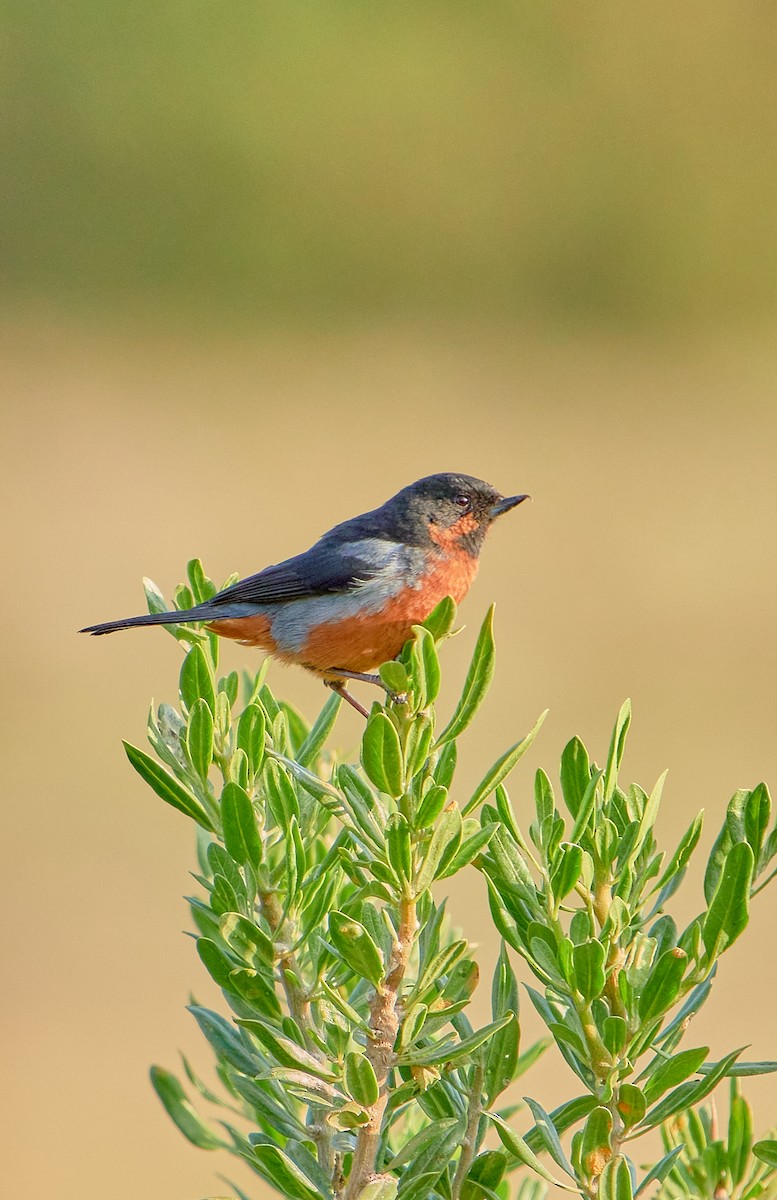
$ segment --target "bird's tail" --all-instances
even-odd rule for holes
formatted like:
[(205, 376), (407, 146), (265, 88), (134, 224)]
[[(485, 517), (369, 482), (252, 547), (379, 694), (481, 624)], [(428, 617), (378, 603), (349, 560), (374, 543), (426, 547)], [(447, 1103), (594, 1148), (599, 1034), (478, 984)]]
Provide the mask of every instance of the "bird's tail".
[(96, 636), (110, 633), (131, 627), (176, 624), (193, 621), (204, 621), (212, 619), (213, 613), (210, 603), (206, 603), (190, 609), (156, 613), (150, 613), (98, 624), (83, 628), (78, 632), (91, 634)]

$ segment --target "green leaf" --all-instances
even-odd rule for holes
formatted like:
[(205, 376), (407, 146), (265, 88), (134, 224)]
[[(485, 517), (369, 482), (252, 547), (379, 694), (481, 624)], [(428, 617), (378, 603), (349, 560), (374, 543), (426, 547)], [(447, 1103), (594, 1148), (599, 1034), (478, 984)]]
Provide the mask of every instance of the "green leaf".
[(627, 1160), (623, 1155), (617, 1155), (607, 1162), (599, 1176), (598, 1191), (598, 1200), (632, 1200), (633, 1196), (632, 1180)]
[(732, 1083), (727, 1145), (728, 1164), (733, 1184), (736, 1186), (742, 1182), (748, 1167), (752, 1146), (752, 1112), (750, 1106), (738, 1090), (738, 1084)]
[(302, 1070), (327, 1081), (335, 1081), (337, 1076), (328, 1064), (301, 1046), (293, 1039), (287, 1036), (266, 1022), (249, 1018), (235, 1018), (238, 1024), (253, 1034), (267, 1052), (281, 1067)]
[(481, 627), (461, 697), (450, 721), (438, 739), (437, 746), (441, 746), (457, 737), (466, 729), (473, 719), (488, 690), (493, 675), (495, 662), (495, 649), (493, 635), (493, 624), (494, 606), (492, 605)]
[(673, 1006), (677, 998), (688, 961), (688, 955), (678, 947), (664, 952), (649, 974), (639, 999), (639, 1014), (641, 1023), (646, 1026)]
[(619, 1016), (606, 1016), (602, 1024), (602, 1039), (609, 1052), (616, 1057), (623, 1053), (628, 1039), (628, 1027), (625, 1019)]
[(261, 1167), (264, 1178), (288, 1200), (321, 1200), (321, 1194), (310, 1186), (305, 1175), (278, 1146), (267, 1143), (253, 1145), (253, 1153)]
[(472, 1053), (515, 1018), (515, 1014), (509, 1013), (479, 1030), (455, 1042), (448, 1040), (441, 1043), (416, 1048), (399, 1056), (399, 1064), (407, 1066), (427, 1066), (445, 1063), (457, 1064), (469, 1059)]
[(589, 1180), (598, 1177), (605, 1163), (611, 1156), (611, 1138), (613, 1122), (612, 1114), (606, 1107), (598, 1106), (589, 1114), (582, 1132), (581, 1149), (581, 1162), (584, 1173)]
[(194, 558), (187, 563), (187, 574), (194, 599), (199, 603), (209, 600), (216, 594), (217, 590), (215, 583), (205, 575), (200, 559)]
[(605, 948), (599, 941), (592, 939), (574, 946), (572, 951), (574, 972), (574, 982), (577, 989), (582, 995), (585, 1003), (589, 1003), (601, 994), (605, 986)]
[(660, 1064), (651, 1072), (644, 1086), (644, 1092), (648, 1105), (654, 1104), (664, 1093), (680, 1084), (691, 1075), (697, 1073), (709, 1052), (709, 1047), (699, 1047), (685, 1050), (666, 1060), (658, 1060)]
[(633, 844), (628, 854), (619, 860), (620, 871), (624, 872), (635, 863), (646, 841), (651, 835), (659, 808), (664, 785), (668, 773), (664, 771), (657, 781), (646, 802), (637, 826)]
[(432, 826), (447, 803), (448, 795), (448, 788), (434, 783), (424, 795), (418, 807), (414, 823), (417, 829), (423, 829)]
[(473, 810), (489, 796), (507, 777), (533, 743), (549, 711), (545, 710), (527, 735), (502, 755), (490, 769), (475, 790), (472, 796), (462, 810), (464, 816)]
[(423, 626), (414, 626), (415, 639), (411, 645), (410, 656), (416, 695), (416, 704), (418, 708), (425, 708), (433, 704), (439, 692), (440, 680), (440, 667), (435, 644), (435, 640), (431, 632)]
[[(562, 1134), (569, 1128), (585, 1118), (596, 1105), (596, 1098), (591, 1095), (583, 1095), (565, 1103), (553, 1110), (549, 1116), (558, 1134)], [(544, 1145), (544, 1141), (535, 1125), (529, 1132), (526, 1137), (527, 1144), (535, 1151), (541, 1150)]]
[(745, 840), (744, 819), (744, 810), (749, 794), (747, 790), (739, 789), (734, 794), (727, 807), (726, 818), (710, 853), (704, 877), (704, 893), (706, 902), (710, 904), (713, 897), (730, 850), (734, 844)]
[(429, 615), (422, 623), (425, 628), (429, 630), (436, 642), (443, 640), (449, 636), (455, 622), (457, 613), (456, 603), (448, 596), (439, 602)]
[(165, 802), (191, 818), (209, 832), (214, 832), (214, 827), (207, 813), (195, 796), (185, 788), (159, 764), (147, 754), (125, 741), (123, 743), (128, 759), (136, 771)]
[(239, 719), (237, 729), (237, 747), (245, 751), (252, 773), (257, 774), (261, 769), (264, 761), (266, 732), (266, 718), (263, 710), (258, 704), (250, 703), (244, 710)]
[(201, 1032), (216, 1052), (220, 1060), (227, 1062), (245, 1075), (257, 1075), (267, 1062), (253, 1049), (249, 1049), (240, 1034), (232, 1024), (217, 1013), (213, 1013), (210, 1008), (204, 1008), (197, 1004), (191, 1004), (188, 1009), (199, 1026)]
[(637, 1189), (635, 1196), (640, 1196), (652, 1182), (663, 1182), (673, 1168), (676, 1160), (685, 1150), (685, 1146), (682, 1144), (675, 1147), (654, 1165), (644, 1178)]
[(233, 966), (213, 940), (201, 936), (196, 943), (199, 956), (211, 977), (220, 988), (233, 991), (230, 975)]
[(487, 1108), (491, 1108), (495, 1100), (515, 1078), (518, 1063), (520, 1042), (520, 1031), (517, 1014), (519, 1001), (517, 980), (511, 966), (504, 943), (502, 943), (492, 979), (491, 1001), (492, 1017), (498, 1019), (509, 1013), (515, 1014), (514, 1018), (491, 1039), (486, 1051), (484, 1080), (485, 1102)]
[(221, 811), (225, 846), (231, 858), (239, 864), (249, 863), (256, 868), (262, 861), (262, 843), (253, 806), (245, 790), (234, 782), (228, 782), (223, 789), (221, 800)]
[(464, 938), (449, 943), (437, 952), (428, 957), (424, 956), (416, 984), (412, 989), (408, 998), (407, 1007), (411, 1000), (420, 997), (424, 997), (427, 991), (444, 976), (448, 975), (455, 966), (467, 952), (469, 944)]
[(227, 1143), (216, 1135), (202, 1120), (190, 1104), (180, 1083), (173, 1074), (155, 1065), (150, 1071), (150, 1076), (152, 1085), (169, 1116), (180, 1131), (191, 1143), (200, 1148), (210, 1150), (227, 1147)]
[(213, 714), (216, 704), (213, 674), (202, 647), (196, 643), (185, 657), (181, 668), (179, 686), (181, 697), (187, 709), (191, 710), (198, 699), (203, 698)]
[(756, 1142), (753, 1146), (753, 1154), (762, 1162), (773, 1168), (777, 1169), (777, 1140), (771, 1139), (767, 1139)]
[(219, 925), (221, 936), (230, 947), (244, 962), (257, 969), (271, 968), (274, 958), (274, 949), (272, 941), (264, 931), (247, 918), (236, 912), (225, 912), (220, 919)]
[(565, 1190), (578, 1192), (578, 1188), (569, 1186), (554, 1177), (536, 1156), (524, 1139), (512, 1129), (497, 1115), (490, 1112), (486, 1114), (495, 1126), (499, 1137), (506, 1150), (516, 1159), (531, 1169), (542, 1178)]
[(746, 841), (733, 845), (727, 856), (716, 890), (702, 924), (702, 935), (707, 955), (710, 961), (734, 942), (746, 926), (749, 918), (749, 898), (754, 865), (753, 850)]
[(771, 813), (771, 800), (768, 789), (765, 783), (761, 783), (749, 793), (744, 810), (744, 825), (745, 836), (753, 851), (756, 864), (759, 860), (764, 838)]
[(441, 1132), (447, 1133), (460, 1124), (458, 1118), (446, 1118), (424, 1127), (412, 1137), (408, 1139), (388, 1163), (387, 1170), (396, 1170), (408, 1163), (414, 1161), (434, 1142), (439, 1138)]
[(358, 1103), (369, 1108), (377, 1102), (379, 1095), (379, 1088), (373, 1067), (367, 1057), (361, 1053), (352, 1052), (346, 1056), (344, 1077), (347, 1090), (350, 1096)]
[(405, 695), (409, 689), (409, 679), (406, 667), (403, 663), (397, 660), (390, 660), (380, 666), (379, 673), (381, 680), (390, 693), (396, 696)]
[[(729, 1077), (734, 1078), (748, 1077), (766, 1074), (771, 1074), (777, 1072), (777, 1062), (766, 1060), (767, 1061), (747, 1062), (743, 1062), (735, 1064), (728, 1073)], [(710, 1069), (706, 1064), (700, 1068), (700, 1072), (706, 1073)]]
[(572, 817), (576, 818), (590, 782), (590, 764), (587, 750), (578, 737), (574, 737), (565, 747), (562, 753), (560, 775), (562, 789), (565, 801)]
[(205, 700), (200, 698), (195, 703), (190, 711), (187, 732), (187, 748), (189, 756), (195, 771), (202, 781), (206, 783), (213, 754), (214, 730), (213, 716)]
[(438, 873), (437, 878), (448, 878), (455, 874), (468, 865), (486, 848), (499, 826), (494, 823), (485, 826), (460, 843), (459, 848), (444, 868)]
[(456, 741), (449, 741), (440, 750), (437, 764), (434, 769), (434, 779), (435, 783), (448, 789), (451, 787), (456, 770), (458, 754)]
[(597, 769), (593, 774), (583, 795), (581, 801), (569, 839), (570, 842), (579, 844), (587, 832), (589, 823), (597, 803), (597, 789), (604, 772)]
[(382, 792), (398, 798), (404, 790), (403, 777), (404, 772), (400, 740), (394, 724), (384, 711), (377, 709), (369, 718), (362, 741), (361, 758), (364, 769), (371, 782)]
[(457, 808), (443, 813), (435, 826), (423, 860), (417, 872), (414, 885), (417, 896), (430, 887), (442, 868), (441, 864), (447, 864), (455, 854), (461, 842), (462, 830), (462, 816)]
[(292, 816), (287, 833), (286, 858), (287, 902), (295, 905), (307, 870), (307, 858), (297, 817)]
[(612, 798), (617, 782), (618, 773), (623, 756), (627, 734), (631, 720), (631, 702), (627, 699), (623, 704), (619, 712), (613, 732), (604, 778), (604, 797), (607, 802)]
[(433, 727), (431, 716), (426, 712), (420, 712), (414, 717), (406, 734), (405, 741), (405, 776), (411, 778), (423, 772), (430, 755), (433, 736)]
[(412, 850), (410, 828), (406, 819), (401, 813), (396, 812), (391, 814), (386, 825), (386, 841), (388, 861), (393, 870), (398, 874), (403, 881), (408, 882), (412, 879)]
[(292, 817), (299, 819), (300, 813), (299, 802), (296, 790), (285, 766), (269, 757), (264, 764), (263, 777), (268, 805), (278, 827), (288, 834)]
[(719, 1081), (728, 1074), (744, 1048), (739, 1048), (715, 1064), (711, 1064), (709, 1071), (702, 1080), (683, 1082), (667, 1095), (653, 1108), (648, 1112), (642, 1126), (643, 1130), (652, 1128), (682, 1109), (689, 1109), (697, 1104), (712, 1091)]
[(461, 1200), (483, 1200), (484, 1197), (493, 1196), (503, 1177), (508, 1163), (507, 1155), (503, 1151), (487, 1150), (478, 1155), (473, 1162), (467, 1174), (461, 1193)]
[(351, 969), (358, 975), (368, 980), (377, 987), (381, 984), (385, 969), (382, 954), (365, 928), (360, 922), (340, 911), (333, 911), (329, 916), (328, 924), (330, 937), (334, 948)]
[(385, 1175), (380, 1175), (369, 1182), (359, 1193), (355, 1200), (395, 1200), (398, 1187), (398, 1180)]
[(407, 1168), (403, 1171), (399, 1189), (400, 1200), (427, 1200), (433, 1194), (435, 1183), (447, 1169), (463, 1134), (463, 1120), (459, 1119), (451, 1126), (435, 1121), (437, 1136), (422, 1149), (416, 1151)]
[(581, 873), (583, 861), (583, 849), (575, 843), (561, 842), (551, 876), (550, 882), (554, 897), (558, 901), (562, 900), (571, 892), (578, 882)]
[(324, 704), (318, 717), (299, 749), (296, 756), (297, 761), (303, 766), (309, 766), (317, 760), (323, 747), (333, 728), (342, 706), (342, 698), (333, 692)]
[(618, 1090), (618, 1099), (617, 1108), (625, 1127), (629, 1129), (639, 1124), (644, 1118), (647, 1106), (645, 1096), (641, 1090), (633, 1084), (621, 1083)]
[(542, 1141), (545, 1148), (557, 1164), (567, 1175), (574, 1178), (574, 1171), (563, 1149), (558, 1131), (551, 1117), (538, 1102), (524, 1095), (524, 1100), (532, 1113), (535, 1121), (534, 1128)]
[(658, 891), (663, 893), (659, 901), (660, 904), (674, 892), (674, 888), (664, 893), (662, 889), (669, 889), (675, 880), (681, 880), (691, 856), (698, 842), (703, 826), (704, 814), (702, 810), (696, 817), (689, 828), (683, 836), (667, 867), (651, 890), (651, 894)]

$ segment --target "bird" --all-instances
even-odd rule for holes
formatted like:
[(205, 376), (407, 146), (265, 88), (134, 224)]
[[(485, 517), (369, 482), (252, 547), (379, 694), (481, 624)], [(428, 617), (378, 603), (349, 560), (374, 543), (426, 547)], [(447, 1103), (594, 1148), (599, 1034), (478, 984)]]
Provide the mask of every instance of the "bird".
[(313, 673), (364, 716), (369, 714), (347, 688), (347, 681), (355, 680), (384, 686), (375, 669), (397, 656), (413, 631), (447, 595), (460, 604), (474, 580), (484, 539), (494, 520), (529, 498), (525, 493), (506, 497), (485, 481), (465, 474), (445, 472), (426, 476), (405, 487), (379, 507), (332, 527), (308, 550), (228, 586), (208, 600), (184, 610), (157, 612), (87, 626), (79, 632), (100, 635), (132, 627), (201, 622), (212, 632), (262, 650), (282, 662), (297, 664)]

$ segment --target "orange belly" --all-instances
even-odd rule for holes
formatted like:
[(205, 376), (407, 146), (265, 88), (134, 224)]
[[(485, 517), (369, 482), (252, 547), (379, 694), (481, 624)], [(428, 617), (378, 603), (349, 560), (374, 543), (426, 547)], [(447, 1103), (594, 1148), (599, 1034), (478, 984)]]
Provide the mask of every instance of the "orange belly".
[(425, 619), (440, 601), (450, 594), (458, 604), (466, 593), (477, 572), (478, 560), (466, 553), (439, 561), (424, 578), (420, 588), (405, 588), (380, 611), (320, 624), (309, 634), (298, 660), (310, 669), (329, 677), (336, 677), (336, 668), (358, 672), (366, 672), (397, 656), (405, 643), (412, 635), (412, 627)]

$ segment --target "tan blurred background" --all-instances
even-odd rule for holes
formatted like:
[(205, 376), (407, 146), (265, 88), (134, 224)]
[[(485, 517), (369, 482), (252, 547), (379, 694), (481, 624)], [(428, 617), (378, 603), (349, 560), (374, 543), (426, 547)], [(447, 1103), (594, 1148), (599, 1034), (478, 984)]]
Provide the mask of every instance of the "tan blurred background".
[[(417, 475), (454, 468), (535, 497), (495, 529), (462, 616), (469, 630), (446, 650), (443, 711), (452, 705), (478, 622), (491, 599), (498, 600), (499, 673), (481, 720), (462, 746), (465, 784), (550, 706), (546, 728), (511, 791), (525, 812), (535, 765), (554, 771), (564, 741), (578, 731), (601, 759), (619, 703), (629, 693), (636, 709), (626, 773), (647, 786), (670, 767), (660, 833), (671, 847), (700, 806), (707, 808), (706, 851), (734, 788), (777, 778), (775, 620), (777, 203), (776, 12), (763, 2), (620, 5), (517, 2), (271, 5), (11, 3), (3, 7), (0, 213), (5, 684), (2, 700), (6, 930), (2, 987), (4, 1195), (190, 1199), (229, 1190), (214, 1174), (233, 1165), (189, 1147), (168, 1122), (146, 1082), (149, 1062), (173, 1066), (180, 1047), (208, 1074), (210, 1053), (183, 1009), (190, 992), (214, 1000), (184, 929), (193, 851), (189, 825), (149, 794), (124, 761), (119, 738), (142, 741), (148, 701), (173, 697), (180, 651), (161, 630), (90, 642), (74, 633), (81, 624), (142, 610), (142, 574), (170, 592), (195, 554), (218, 580), (303, 550), (329, 525), (376, 504)], [(688, 1037), (717, 1053), (749, 1041), (748, 1057), (777, 1058), (773, 1013), (774, 896), (759, 897), (747, 935), (724, 959), (711, 1004)], [(482, 881), (473, 870), (451, 901), (457, 920), (493, 961)], [(523, 1088), (550, 1108), (573, 1093), (574, 1079), (549, 1055)], [(324, 696), (318, 683), (274, 667), (271, 684), (312, 715)], [(760, 1129), (777, 1119), (777, 1086), (765, 1078), (748, 1084)], [(701, 904), (698, 869), (675, 910), (688, 919)], [(360, 723), (345, 712), (335, 735), (341, 747), (355, 746)], [(524, 1007), (527, 1042), (538, 1027)]]

